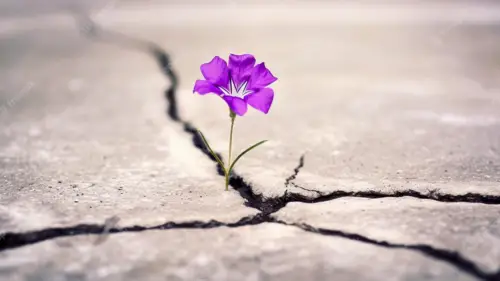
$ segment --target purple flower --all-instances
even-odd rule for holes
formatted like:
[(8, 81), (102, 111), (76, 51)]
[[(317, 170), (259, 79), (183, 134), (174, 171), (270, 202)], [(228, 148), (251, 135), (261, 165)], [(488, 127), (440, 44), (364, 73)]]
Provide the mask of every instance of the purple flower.
[(202, 64), (200, 68), (205, 80), (197, 80), (194, 87), (193, 93), (196, 92), (202, 95), (213, 93), (219, 95), (228, 105), (231, 110), (238, 115), (243, 116), (247, 111), (247, 104), (266, 114), (267, 114), (271, 106), (274, 96), (272, 88), (265, 88), (277, 80), (267, 68), (264, 63), (255, 65), (256, 59), (251, 54), (237, 55), (231, 54), (229, 58), (229, 65), (221, 58), (217, 56), (213, 58), (209, 63)]

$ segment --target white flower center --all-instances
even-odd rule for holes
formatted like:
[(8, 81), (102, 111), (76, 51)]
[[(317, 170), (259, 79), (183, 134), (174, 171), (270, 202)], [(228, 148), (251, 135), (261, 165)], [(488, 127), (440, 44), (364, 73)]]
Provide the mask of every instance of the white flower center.
[(246, 89), (247, 85), (247, 82), (242, 83), (237, 89), (234, 81), (230, 80), (230, 89), (227, 89), (223, 87), (220, 87), (220, 89), (225, 93), (221, 95), (226, 95), (242, 98), (246, 95), (252, 92), (252, 91)]

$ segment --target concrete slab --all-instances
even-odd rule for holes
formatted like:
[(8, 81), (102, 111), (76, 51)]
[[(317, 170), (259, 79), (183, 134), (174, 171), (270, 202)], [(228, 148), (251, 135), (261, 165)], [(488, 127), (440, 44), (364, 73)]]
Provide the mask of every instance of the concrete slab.
[(480, 204), (457, 203), (447, 204), (424, 200), (418, 200), (411, 198), (391, 198), (379, 199), (343, 198), (334, 201), (314, 204), (291, 203), (285, 208), (278, 212), (276, 216), (281, 219), (298, 223), (306, 223), (312, 226), (343, 231), (362, 235), (378, 241), (387, 241), (408, 245), (423, 244), (460, 253), (478, 265), (485, 271), (493, 273), (499, 271), (500, 257), (499, 245), (500, 241), (500, 206), (492, 206)]
[(333, 277), (338, 280), (475, 280), (447, 264), (423, 256), (407, 250), (392, 250), (334, 237), (327, 237), (305, 232), (296, 228), (272, 224), (265, 224), (234, 229), (222, 228), (207, 230), (189, 230), (149, 231), (141, 233), (124, 233), (111, 235), (104, 243), (97, 246), (93, 245), (94, 236), (83, 236), (56, 239), (15, 250), (0, 253), (0, 280), (18, 281), (35, 279), (39, 280), (117, 280), (240, 280), (244, 281), (263, 280), (329, 280)]

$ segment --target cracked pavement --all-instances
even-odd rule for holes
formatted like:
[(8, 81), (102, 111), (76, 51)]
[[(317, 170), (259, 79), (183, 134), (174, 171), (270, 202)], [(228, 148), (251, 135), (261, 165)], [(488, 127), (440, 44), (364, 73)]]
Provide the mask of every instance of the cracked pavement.
[[(198, 18), (207, 7), (186, 3), (139, 5), (132, 1), (125, 1), (94, 16), (45, 6), (41, 18), (3, 17), (0, 32), (0, 106), (0, 280), (411, 280), (500, 280), (500, 133), (498, 51), (500, 40), (497, 23), (462, 23), (449, 30), (450, 22), (431, 22), (418, 11), (410, 13), (425, 24), (361, 24), (350, 21), (319, 24), (304, 18), (338, 6), (305, 4), (306, 11), (294, 10), (277, 1), (281, 14), (272, 19), (265, 16), (266, 5), (247, 6), (265, 13), (257, 24), (224, 22), (224, 11), (243, 12), (246, 6), (218, 4), (205, 18), (218, 18), (212, 22)], [(232, 53), (250, 52), (269, 66), (277, 77), (275, 102), (268, 116), (253, 112), (235, 122), (236, 151), (263, 138), (271, 140), (239, 162), (230, 182), (232, 189), (225, 193), (220, 171), (195, 132), (200, 128), (214, 149), (225, 158), (229, 123), (226, 106), (217, 98), (192, 95), (192, 85), (199, 76), (199, 65), (216, 55)]]

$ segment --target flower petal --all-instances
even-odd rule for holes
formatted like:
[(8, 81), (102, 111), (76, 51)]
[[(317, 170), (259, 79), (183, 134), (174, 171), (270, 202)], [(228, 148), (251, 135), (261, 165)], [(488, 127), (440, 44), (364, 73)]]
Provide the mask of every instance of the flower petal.
[(237, 88), (245, 81), (249, 79), (252, 70), (254, 66), (256, 61), (253, 55), (248, 54), (238, 55), (230, 54), (229, 61), (229, 65), (230, 75)]
[(266, 68), (265, 63), (262, 63), (255, 66), (252, 71), (247, 89), (254, 90), (258, 90), (263, 88), (269, 85), (277, 80), (277, 78), (273, 76), (271, 72)]
[(220, 94), (218, 95), (223, 94), (223, 91), (219, 88), (211, 83), (211, 82), (204, 80), (197, 80), (194, 86), (193, 93), (196, 92), (202, 95), (204, 95), (209, 93)]
[(259, 91), (245, 96), (244, 99), (249, 105), (258, 110), (266, 114), (267, 114), (272, 104), (274, 96), (274, 91), (270, 88), (264, 88)]
[(240, 116), (243, 116), (247, 111), (247, 106), (246, 102), (242, 99), (237, 97), (234, 97), (226, 95), (222, 97), (226, 102), (231, 110), (235, 113)]
[(206, 80), (217, 86), (219, 86), (227, 88), (229, 81), (229, 72), (226, 61), (217, 56), (209, 62), (201, 65), (200, 69), (202, 73)]

